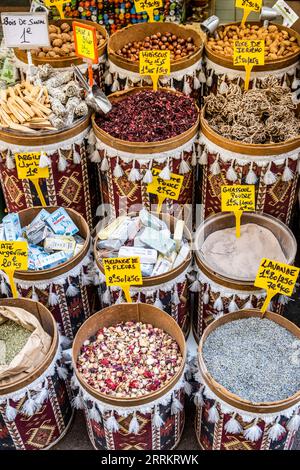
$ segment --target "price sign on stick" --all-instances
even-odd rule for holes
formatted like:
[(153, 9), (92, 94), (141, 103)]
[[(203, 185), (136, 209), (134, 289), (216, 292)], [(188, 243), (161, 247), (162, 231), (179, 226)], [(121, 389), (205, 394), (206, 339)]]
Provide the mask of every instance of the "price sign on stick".
[(73, 27), (75, 46), (76, 55), (86, 60), (88, 64), (89, 80), (90, 86), (94, 85), (93, 84), (93, 75), (92, 64), (98, 64), (98, 50), (96, 32), (96, 28), (93, 26), (85, 25), (79, 22), (73, 22)]
[(59, 14), (61, 19), (64, 19), (63, 5), (68, 2), (66, 1), (68, 0), (44, 0), (44, 2), (45, 6), (49, 8), (54, 7), (58, 10)]
[(236, 0), (235, 6), (238, 8), (242, 8), (244, 11), (242, 20), (241, 25), (244, 25), (249, 15), (252, 11), (256, 12), (260, 12), (260, 11), (262, 7), (263, 0)]
[(159, 175), (161, 171), (159, 168), (152, 168), (153, 181), (147, 185), (147, 191), (152, 194), (156, 194), (158, 197), (158, 202), (157, 213), (160, 213), (164, 200), (168, 198), (174, 200), (178, 200), (181, 190), (184, 178), (182, 175), (171, 173), (171, 180), (166, 180), (160, 177)]
[(39, 152), (28, 152), (26, 153), (19, 153), (15, 154), (16, 166), (19, 179), (28, 179), (32, 181), (42, 204), (45, 208), (46, 203), (42, 192), (39, 183), (39, 178), (49, 178), (49, 167), (41, 168), (39, 165), (41, 153)]
[(5, 272), (8, 276), (12, 292), (13, 297), (16, 298), (18, 297), (17, 290), (14, 281), (14, 272), (17, 270), (28, 270), (28, 246), (27, 242), (19, 241), (0, 241), (0, 270)]
[(170, 51), (149, 50), (147, 51), (140, 51), (139, 56), (139, 71), (141, 75), (150, 75), (153, 83), (153, 90), (157, 91), (158, 80), (160, 75), (170, 75)]
[(224, 212), (233, 211), (236, 219), (236, 237), (239, 238), (240, 236), (240, 232), (241, 218), (243, 211), (247, 212), (251, 212), (255, 211), (255, 185), (228, 185), (224, 186), (221, 186), (221, 210)]
[(134, 0), (135, 8), (137, 13), (140, 13), (145, 12), (148, 14), (149, 18), (149, 22), (154, 22), (154, 10), (162, 7), (163, 5), (163, 0)]
[(1, 21), (6, 48), (7, 47), (11, 48), (16, 47), (24, 49), (31, 49), (50, 46), (48, 26), (48, 17), (46, 12), (31, 12), (29, 13), (1, 13)]
[(133, 303), (130, 294), (130, 285), (143, 285), (140, 261), (140, 257), (125, 257), (123, 258), (104, 258), (103, 261), (104, 273), (106, 278), (106, 282), (107, 286), (120, 286), (124, 292), (127, 303)]
[(251, 72), (253, 67), (256, 66), (264, 65), (265, 61), (265, 45), (264, 40), (234, 40), (234, 51), (233, 62), (234, 66), (244, 66), (246, 71), (245, 82), (245, 90), (249, 90), (249, 85)]
[(299, 273), (300, 269), (293, 266), (289, 265), (265, 258), (263, 258), (259, 267), (254, 286), (267, 290), (267, 296), (261, 311), (265, 313), (271, 300), (277, 293), (285, 296), (292, 296)]

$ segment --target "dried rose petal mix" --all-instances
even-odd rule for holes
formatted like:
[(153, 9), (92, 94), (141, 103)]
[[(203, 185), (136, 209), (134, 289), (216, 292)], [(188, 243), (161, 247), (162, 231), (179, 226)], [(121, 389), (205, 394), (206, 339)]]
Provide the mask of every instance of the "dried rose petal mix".
[(138, 322), (125, 322), (110, 327), (99, 329), (95, 336), (84, 342), (77, 363), (78, 370), (89, 385), (101, 393), (118, 398), (131, 398), (140, 397), (159, 389), (171, 379), (181, 367), (182, 357), (178, 344), (171, 336), (162, 330), (151, 325)]
[(124, 99), (114, 103), (111, 111), (106, 115), (96, 117), (96, 124), (104, 131), (112, 136), (126, 141), (135, 142), (152, 142), (164, 140), (181, 134), (189, 129), (196, 123), (198, 115), (198, 111), (193, 99), (187, 96), (173, 93), (163, 90), (155, 92), (151, 90), (144, 90), (125, 97)]

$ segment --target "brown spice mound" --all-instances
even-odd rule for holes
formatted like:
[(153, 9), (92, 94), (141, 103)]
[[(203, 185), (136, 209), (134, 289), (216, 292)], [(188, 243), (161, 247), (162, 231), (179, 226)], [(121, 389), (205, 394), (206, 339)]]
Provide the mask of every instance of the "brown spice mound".
[(206, 107), (205, 118), (212, 129), (219, 134), (228, 139), (253, 144), (257, 144), (280, 143), (298, 137), (300, 133), (300, 120), (296, 114), (296, 106), (293, 102), (291, 92), (282, 86), (273, 78), (267, 78), (263, 83), (261, 89), (253, 89), (246, 91), (242, 91), (238, 85), (233, 84), (229, 85), (228, 91), (224, 94), (211, 94), (205, 99)]

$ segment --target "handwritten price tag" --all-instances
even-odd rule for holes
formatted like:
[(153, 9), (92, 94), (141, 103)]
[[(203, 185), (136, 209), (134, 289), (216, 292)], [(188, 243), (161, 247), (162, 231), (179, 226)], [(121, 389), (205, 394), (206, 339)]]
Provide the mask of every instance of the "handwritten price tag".
[(292, 296), (299, 273), (300, 269), (293, 266), (282, 263), (265, 258), (263, 258), (259, 267), (254, 286), (267, 290), (267, 296), (261, 311), (265, 313), (270, 302), (277, 293), (285, 296)]
[(77, 56), (81, 57), (88, 60), (92, 63), (97, 64), (98, 62), (98, 54), (96, 32), (96, 28), (93, 26), (85, 25), (79, 22), (73, 22), (73, 27), (75, 43), (75, 49)]
[(58, 11), (61, 19), (62, 19), (66, 18), (64, 17), (63, 6), (69, 0), (44, 0), (44, 2), (45, 6), (49, 8), (52, 7), (56, 7), (56, 8)]
[(140, 261), (140, 257), (125, 257), (123, 258), (104, 258), (103, 261), (104, 272), (106, 279), (106, 284), (109, 286), (120, 286), (125, 294), (126, 300), (129, 303), (133, 303), (130, 294), (130, 285), (143, 285)]
[(251, 72), (253, 67), (256, 66), (264, 65), (265, 61), (265, 45), (264, 40), (234, 40), (234, 47), (233, 66), (244, 66), (246, 71), (245, 84), (245, 89), (248, 90), (249, 86)]
[(16, 47), (24, 49), (32, 49), (40, 47), (48, 47), (50, 44), (48, 26), (48, 20), (47, 13), (43, 12), (31, 12), (29, 13), (1, 13), (1, 21), (5, 43), (6, 47)]
[(34, 185), (39, 197), (42, 204), (45, 208), (46, 203), (42, 192), (39, 183), (39, 178), (49, 178), (49, 167), (43, 168), (39, 167), (41, 152), (28, 152), (26, 153), (19, 153), (15, 154), (16, 166), (19, 179), (28, 179), (32, 181)]
[(248, 212), (255, 211), (255, 185), (227, 185), (225, 186), (221, 186), (221, 210), (224, 212), (233, 211), (236, 219), (236, 237), (239, 238), (240, 236), (240, 232), (241, 218), (243, 211)]
[(163, 0), (134, 0), (135, 8), (137, 13), (145, 12), (148, 14), (149, 18), (149, 22), (154, 22), (154, 10), (162, 7), (163, 5)]
[(170, 51), (148, 50), (150, 51), (140, 51), (139, 56), (139, 71), (141, 75), (150, 75), (152, 79), (154, 91), (157, 91), (158, 80), (160, 75), (170, 75)]
[(15, 270), (28, 270), (28, 246), (27, 242), (19, 241), (0, 241), (0, 270), (5, 271), (8, 275), (13, 297), (16, 298), (18, 297), (17, 290), (14, 281), (14, 274)]
[(181, 190), (184, 178), (182, 175), (171, 173), (171, 179), (169, 180), (162, 179), (159, 175), (161, 170), (157, 168), (152, 168), (153, 181), (147, 185), (147, 191), (152, 194), (156, 194), (158, 197), (158, 202), (157, 213), (160, 213), (164, 200), (167, 198), (174, 200), (178, 200)]
[(251, 11), (257, 12), (261, 12), (260, 11), (262, 7), (263, 0), (236, 0), (235, 6), (238, 8), (242, 8), (244, 10), (243, 17), (241, 24), (242, 25), (244, 25)]

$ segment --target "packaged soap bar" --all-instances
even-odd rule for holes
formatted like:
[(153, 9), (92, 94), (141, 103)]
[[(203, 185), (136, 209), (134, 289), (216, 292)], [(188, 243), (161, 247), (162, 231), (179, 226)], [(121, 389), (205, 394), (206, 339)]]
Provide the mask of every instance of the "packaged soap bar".
[(157, 251), (150, 249), (135, 247), (122, 246), (119, 251), (118, 256), (121, 257), (131, 257), (133, 256), (140, 257), (140, 261), (141, 263), (150, 264), (155, 264), (157, 259)]
[(189, 245), (183, 245), (180, 250), (173, 265), (173, 269), (174, 268), (178, 267), (181, 263), (185, 261), (190, 252), (190, 248)]
[(3, 224), (0, 224), (0, 239), (1, 241), (5, 240), (5, 237), (4, 228)]
[(149, 213), (146, 209), (142, 209), (139, 213), (139, 216), (142, 224), (146, 227), (150, 227), (153, 229), (158, 230), (162, 230), (166, 228), (168, 228), (164, 221), (161, 220), (157, 217), (152, 214)]
[(139, 231), (141, 227), (141, 222), (139, 218), (140, 217), (132, 218), (128, 226), (128, 239), (130, 240), (134, 240)]
[(79, 230), (70, 217), (64, 208), (59, 208), (49, 216), (46, 220), (46, 222), (56, 235), (75, 235)]
[(68, 258), (67, 254), (61, 251), (44, 256), (39, 256), (38, 259), (37, 264), (39, 269), (49, 269), (58, 265), (68, 260)]
[(128, 239), (128, 228), (131, 221), (129, 218), (126, 218), (110, 235), (109, 237), (110, 239), (119, 240), (124, 244)]
[(153, 271), (152, 272), (152, 276), (157, 276), (163, 274), (167, 272), (171, 269), (172, 265), (171, 262), (164, 258), (160, 258), (154, 267)]
[(173, 238), (176, 244), (176, 250), (179, 251), (180, 249), (183, 237), (183, 235), (185, 223), (183, 220), (177, 220), (174, 233), (174, 237)]
[(44, 221), (40, 220), (34, 225), (29, 225), (29, 226), (25, 228), (24, 234), (25, 236), (28, 240), (30, 244), (32, 244), (36, 245), (43, 241), (47, 236), (51, 234), (51, 232), (50, 228), (46, 226)]
[(68, 253), (74, 253), (76, 243), (73, 237), (69, 236), (63, 236), (56, 235), (45, 238), (44, 243), (44, 247), (46, 251), (64, 251)]
[(98, 238), (101, 240), (105, 240), (111, 237), (112, 233), (127, 219), (130, 219), (126, 216), (120, 216), (111, 223), (106, 227), (98, 232)]
[(123, 243), (121, 240), (116, 239), (109, 239), (105, 240), (102, 240), (98, 242), (97, 247), (101, 249), (115, 250), (119, 250)]
[(8, 241), (15, 241), (20, 237), (22, 236), (22, 231), (20, 223), (19, 215), (16, 213), (10, 213), (3, 218), (2, 222), (4, 230), (5, 239)]
[(142, 276), (149, 277), (153, 274), (152, 273), (154, 265), (152, 264), (141, 263), (141, 270)]
[(146, 227), (140, 239), (144, 243), (148, 246), (158, 251), (164, 255), (172, 254), (170, 253), (175, 250), (175, 242), (173, 239), (162, 236), (161, 232), (155, 230), (154, 228)]
[(29, 226), (33, 226), (37, 224), (37, 223), (41, 221), (45, 221), (50, 215), (50, 213), (44, 209), (41, 209), (39, 213), (37, 215), (31, 222), (29, 225)]

